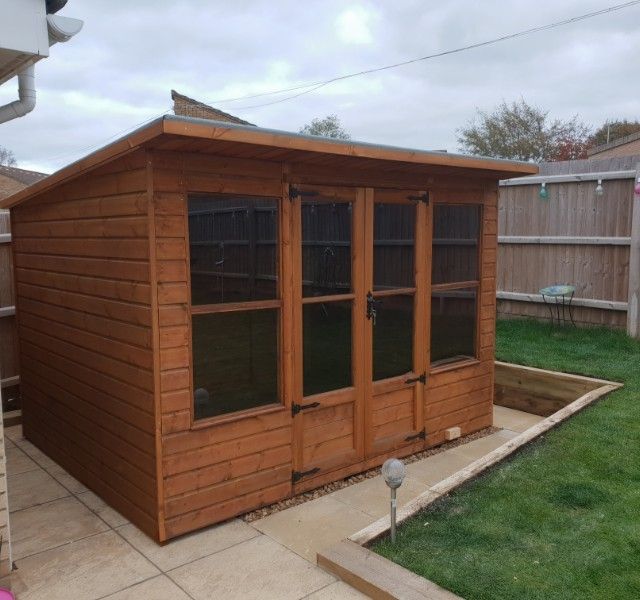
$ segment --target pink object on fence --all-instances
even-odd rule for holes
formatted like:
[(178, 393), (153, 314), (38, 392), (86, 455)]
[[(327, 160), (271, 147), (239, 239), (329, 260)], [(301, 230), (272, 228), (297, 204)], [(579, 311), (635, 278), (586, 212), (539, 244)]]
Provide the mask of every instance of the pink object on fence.
[(15, 596), (13, 595), (11, 591), (4, 589), (0, 589), (0, 600), (15, 600)]

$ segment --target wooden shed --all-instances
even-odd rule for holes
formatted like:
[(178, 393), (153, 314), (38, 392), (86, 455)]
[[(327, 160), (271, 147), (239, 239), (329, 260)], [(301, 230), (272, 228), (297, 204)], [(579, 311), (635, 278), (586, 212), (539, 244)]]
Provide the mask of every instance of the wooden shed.
[(452, 427), (464, 435), (491, 425), (494, 363), (497, 180), (537, 172), (535, 165), (311, 137), (247, 126), (168, 116), (157, 120), (5, 200), (1, 206), (11, 207), (24, 432), (27, 438), (149, 535), (160, 542), (380, 464), (390, 456), (404, 456), (442, 443)]

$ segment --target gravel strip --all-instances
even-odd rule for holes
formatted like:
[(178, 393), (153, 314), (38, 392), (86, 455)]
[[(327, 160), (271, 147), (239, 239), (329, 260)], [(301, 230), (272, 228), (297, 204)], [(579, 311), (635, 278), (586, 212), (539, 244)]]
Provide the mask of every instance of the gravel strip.
[[(367, 471), (327, 484), (318, 488), (247, 513), (239, 517), (248, 523), (255, 521), (280, 511), (318, 498), (362, 481), (379, 475), (382, 467), (377, 467)], [(502, 430), (496, 427), (488, 427), (477, 432), (403, 458), (402, 460), (406, 465), (487, 436)]]

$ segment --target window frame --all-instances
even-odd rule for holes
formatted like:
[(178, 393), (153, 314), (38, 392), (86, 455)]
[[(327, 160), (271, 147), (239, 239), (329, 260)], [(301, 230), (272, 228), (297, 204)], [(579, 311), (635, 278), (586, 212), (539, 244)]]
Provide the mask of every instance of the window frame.
[[(359, 340), (355, 339), (357, 329), (354, 326), (355, 311), (357, 310), (357, 301), (356, 282), (358, 265), (356, 252), (354, 246), (359, 241), (358, 228), (363, 224), (358, 224), (357, 217), (358, 188), (326, 185), (308, 185), (309, 189), (319, 194), (313, 196), (308, 200), (299, 201), (296, 206), (295, 225), (297, 230), (296, 243), (300, 247), (294, 250), (298, 255), (300, 281), (294, 284), (299, 291), (299, 297), (294, 297), (295, 310), (299, 311), (295, 319), (301, 324), (300, 333), (300, 343), (299, 380), (296, 384), (299, 388), (299, 396), (303, 401), (307, 402), (327, 394), (336, 394), (353, 392), (356, 386), (358, 365), (356, 365), (357, 347)], [(304, 241), (302, 208), (304, 203), (313, 204), (346, 204), (351, 206), (350, 231), (350, 291), (316, 296), (305, 296), (303, 292), (304, 283), (303, 262)], [(304, 306), (313, 304), (336, 303), (349, 302), (351, 306), (351, 385), (346, 387), (323, 391), (307, 395), (304, 394), (304, 337), (303, 316)]]
[[(288, 410), (288, 391), (285, 385), (285, 377), (283, 361), (284, 345), (290, 346), (286, 330), (288, 320), (285, 314), (287, 304), (285, 300), (286, 288), (283, 283), (288, 274), (290, 259), (285, 256), (285, 242), (290, 241), (290, 210), (284, 194), (278, 195), (269, 194), (261, 195), (252, 190), (245, 192), (240, 188), (223, 192), (186, 191), (184, 195), (185, 207), (184, 215), (186, 238), (185, 242), (186, 252), (188, 308), (189, 376), (190, 402), (190, 430), (196, 430), (240, 420), (250, 417)], [(192, 304), (191, 273), (191, 249), (189, 225), (189, 200), (195, 197), (206, 198), (215, 196), (231, 198), (235, 196), (271, 200), (276, 201), (277, 221), (277, 236), (275, 241), (276, 255), (276, 271), (278, 275), (275, 299), (220, 303), (216, 304)], [(198, 419), (195, 415), (194, 388), (193, 333), (193, 316), (248, 311), (278, 309), (278, 322), (277, 333), (278, 339), (277, 362), (278, 400), (272, 403)]]
[[(432, 204), (430, 235), (431, 264), (429, 295), (429, 362), (428, 369), (430, 374), (434, 374), (480, 363), (480, 322), (482, 295), (482, 275), (484, 228), (484, 203), (480, 201), (474, 201), (463, 199), (448, 198), (435, 200)], [(477, 279), (457, 282), (449, 282), (436, 284), (432, 283), (433, 275), (433, 257), (435, 218), (435, 211), (437, 206), (450, 206), (448, 205), (465, 206), (471, 206), (477, 209), (479, 213), (478, 227), (477, 258)], [(474, 323), (474, 343), (473, 356), (463, 357), (458, 360), (442, 359), (436, 362), (431, 361), (432, 347), (432, 298), (434, 292), (466, 289), (475, 288), (476, 296)]]
[[(411, 297), (413, 303), (412, 326), (412, 348), (411, 367), (409, 371), (396, 375), (375, 379), (374, 351), (375, 337), (372, 330), (371, 343), (371, 377), (374, 387), (383, 385), (383, 382), (387, 382), (406, 379), (416, 372), (422, 372), (417, 363), (417, 347), (419, 343), (419, 333), (420, 329), (417, 325), (417, 316), (420, 310), (419, 301), (420, 303), (419, 292), (420, 282), (417, 281), (418, 263), (420, 261), (418, 236), (425, 234), (419, 232), (420, 223), (418, 202), (396, 195), (395, 190), (385, 193), (377, 189), (372, 201), (372, 224), (371, 253), (371, 296), (376, 300), (398, 296)], [(391, 205), (408, 206), (413, 208), (413, 286), (403, 287), (393, 287), (375, 290), (375, 229), (376, 209), (377, 205)]]

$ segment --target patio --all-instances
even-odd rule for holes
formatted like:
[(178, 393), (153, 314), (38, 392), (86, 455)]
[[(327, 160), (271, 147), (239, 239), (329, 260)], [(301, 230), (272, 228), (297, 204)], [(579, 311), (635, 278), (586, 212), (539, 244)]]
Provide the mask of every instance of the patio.
[[(387, 512), (388, 493), (379, 476), (248, 524), (238, 518), (180, 538), (161, 548), (24, 438), (19, 425), (6, 429), (8, 483), (15, 572), (0, 584), (11, 588), (20, 600), (68, 598), (94, 600), (105, 598), (121, 600), (137, 598), (196, 600), (213, 598), (346, 599), (365, 597), (316, 566), (316, 552), (364, 527)], [(408, 476), (399, 493), (399, 504), (406, 503), (431, 486), (487, 453), (539, 421), (540, 417), (501, 407), (495, 407), (495, 422), (501, 431), (408, 465)]]

